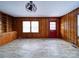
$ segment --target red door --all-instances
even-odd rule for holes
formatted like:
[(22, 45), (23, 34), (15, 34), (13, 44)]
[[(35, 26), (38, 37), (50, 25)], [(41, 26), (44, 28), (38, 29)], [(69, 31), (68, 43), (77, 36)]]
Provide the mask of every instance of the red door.
[(56, 21), (50, 21), (49, 24), (49, 38), (57, 38), (57, 26)]

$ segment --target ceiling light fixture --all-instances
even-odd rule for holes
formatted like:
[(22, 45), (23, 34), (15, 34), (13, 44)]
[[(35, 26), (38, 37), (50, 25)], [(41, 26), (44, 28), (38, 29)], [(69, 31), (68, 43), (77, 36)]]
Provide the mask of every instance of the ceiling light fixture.
[(31, 1), (25, 5), (27, 11), (32, 12), (36, 12), (37, 8), (35, 4), (34, 5), (33, 1)]

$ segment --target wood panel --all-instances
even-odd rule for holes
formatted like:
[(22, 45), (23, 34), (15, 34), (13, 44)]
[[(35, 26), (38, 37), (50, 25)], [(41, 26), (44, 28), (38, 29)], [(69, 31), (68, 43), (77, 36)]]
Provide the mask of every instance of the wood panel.
[[(19, 38), (48, 38), (49, 33), (49, 29), (48, 24), (49, 20), (53, 19), (54, 20), (58, 19), (59, 18), (54, 19), (50, 17), (16, 17), (13, 22), (14, 26), (13, 24), (14, 27), (13, 28), (14, 31), (17, 31), (18, 35), (17, 33), (18, 37)], [(39, 21), (39, 27), (40, 25), (39, 29), (39, 33), (35, 34), (37, 33), (23, 33), (22, 30), (22, 21)], [(58, 31), (58, 33), (59, 33), (59, 32)]]
[(78, 43), (77, 34), (77, 21), (76, 17), (79, 12), (79, 8), (76, 9), (65, 15), (61, 17), (61, 28), (60, 26), (61, 30), (60, 30), (62, 38), (65, 40), (77, 45), (78, 44), (77, 41)]
[[(60, 38), (61, 37), (60, 34), (60, 21), (58, 16), (58, 18), (54, 17), (56, 18), (51, 18), (51, 16), (48, 20), (49, 22), (49, 26), (48, 24), (49, 28), (48, 27), (49, 31), (49, 36), (47, 37), (52, 38)], [(56, 22), (56, 30), (50, 30), (50, 22)]]
[(13, 17), (1, 12), (0, 13), (0, 18), (1, 26), (0, 24), (1, 28), (0, 26), (1, 30), (0, 28), (0, 33), (8, 32), (12, 31), (12, 21)]
[(9, 32), (0, 34), (0, 46), (4, 45), (16, 39), (17, 35), (17, 32), (13, 31), (14, 32)]

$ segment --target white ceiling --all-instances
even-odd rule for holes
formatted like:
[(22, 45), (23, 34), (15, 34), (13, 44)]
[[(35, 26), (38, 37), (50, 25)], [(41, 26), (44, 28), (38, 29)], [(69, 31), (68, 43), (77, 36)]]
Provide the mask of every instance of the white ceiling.
[(13, 16), (16, 17), (59, 17), (66, 14), (71, 11), (79, 7), (79, 1), (34, 1), (34, 3), (35, 3), (37, 7), (37, 11), (35, 12), (27, 12), (25, 8), (25, 4), (29, 1), (0, 1), (0, 11), (1, 11), (8, 14)]

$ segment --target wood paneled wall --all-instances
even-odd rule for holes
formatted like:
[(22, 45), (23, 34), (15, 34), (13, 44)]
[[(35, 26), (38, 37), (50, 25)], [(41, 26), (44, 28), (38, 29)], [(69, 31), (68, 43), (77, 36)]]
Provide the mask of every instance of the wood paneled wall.
[(13, 22), (13, 17), (4, 13), (0, 12), (0, 46), (8, 43), (14, 40), (14, 38), (15, 40), (17, 36), (17, 32), (12, 30), (12, 24), (13, 26), (12, 20)]
[(17, 35), (17, 32), (13, 31), (12, 32), (8, 32), (0, 34), (0, 46), (8, 43), (16, 39)]
[[(49, 25), (48, 27), (49, 23), (48, 25), (50, 19), (51, 20), (56, 21), (54, 20), (58, 21), (58, 18), (44, 17), (17, 17), (19, 18), (15, 18), (13, 24), (14, 24), (13, 27), (14, 25), (13, 30), (17, 31), (17, 34), (19, 38), (48, 38), (49, 36)], [(34, 20), (39, 21), (39, 26), (40, 24), (39, 30), (40, 28), (39, 33), (23, 33), (22, 30), (22, 21), (26, 21), (24, 20), (28, 21), (26, 20), (31, 21), (36, 21)], [(58, 34), (59, 36), (59, 31)], [(58, 27), (58, 29), (59, 29), (59, 28)]]
[(8, 32), (12, 31), (12, 21), (13, 17), (1, 12), (0, 13), (0, 24), (1, 22), (0, 27), (0, 33)]
[(77, 31), (77, 17), (76, 17), (79, 12), (79, 8), (76, 9), (69, 13), (61, 17), (61, 21), (59, 22), (61, 22), (60, 27), (61, 25), (60, 29), (62, 30), (60, 30), (62, 38), (65, 40), (77, 45), (78, 44)]

